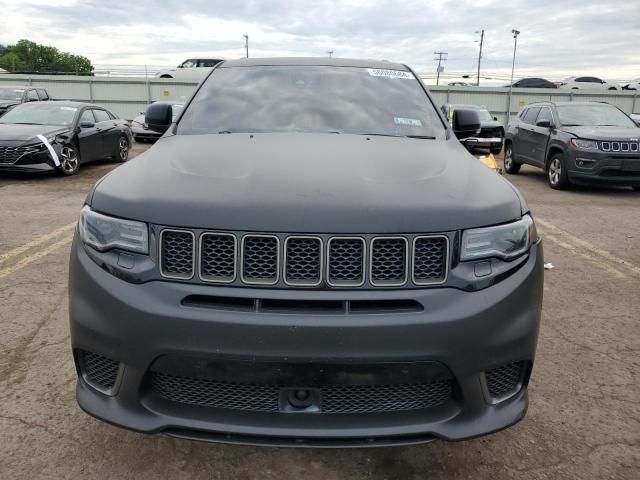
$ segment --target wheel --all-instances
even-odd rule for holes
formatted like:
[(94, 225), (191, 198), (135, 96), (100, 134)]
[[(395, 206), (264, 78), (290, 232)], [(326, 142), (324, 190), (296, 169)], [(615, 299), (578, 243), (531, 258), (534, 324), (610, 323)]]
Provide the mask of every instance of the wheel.
[(129, 150), (129, 142), (125, 136), (121, 136), (119, 140), (118, 146), (118, 150), (115, 157), (118, 162), (126, 162), (128, 158)]
[(570, 184), (568, 178), (564, 157), (561, 153), (555, 153), (548, 162), (547, 169), (547, 179), (550, 186), (554, 189), (561, 190), (569, 188)]
[(515, 161), (513, 157), (513, 149), (511, 143), (505, 145), (504, 164), (504, 169), (507, 173), (512, 174), (517, 174), (521, 168), (521, 164)]
[(502, 146), (500, 145), (501, 146), (492, 147), (490, 148), (490, 152), (495, 155), (500, 154), (502, 150)]
[(77, 149), (72, 145), (65, 145), (62, 147), (61, 154), (59, 159), (60, 163), (59, 170), (63, 175), (69, 176), (73, 175), (77, 173), (79, 169), (80, 161), (79, 155)]

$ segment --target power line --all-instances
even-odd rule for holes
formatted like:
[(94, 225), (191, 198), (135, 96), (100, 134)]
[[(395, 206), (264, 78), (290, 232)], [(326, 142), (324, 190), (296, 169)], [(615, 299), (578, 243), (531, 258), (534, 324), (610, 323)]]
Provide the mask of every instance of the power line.
[(437, 81), (436, 85), (439, 85), (439, 80), (440, 74), (443, 70), (444, 72), (444, 67), (440, 67), (442, 62), (447, 60), (446, 56), (449, 54), (446, 52), (434, 52), (435, 55), (438, 55), (438, 58), (434, 58), (434, 62), (436, 60), (438, 61), (437, 72)]

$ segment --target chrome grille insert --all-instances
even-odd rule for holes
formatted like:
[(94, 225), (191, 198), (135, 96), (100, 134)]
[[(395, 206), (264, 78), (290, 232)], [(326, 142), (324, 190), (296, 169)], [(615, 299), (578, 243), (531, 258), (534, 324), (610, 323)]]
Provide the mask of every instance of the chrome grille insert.
[(206, 282), (217, 283), (232, 283), (236, 277), (237, 243), (235, 235), (227, 233), (220, 233), (204, 232), (200, 238), (200, 247), (199, 274), (201, 279)]
[(322, 279), (322, 267), (323, 259), (321, 238), (308, 236), (290, 236), (285, 240), (284, 275), (284, 280), (287, 285), (310, 286), (316, 286), (320, 284)]
[(193, 232), (186, 230), (164, 229), (160, 234), (160, 244), (161, 244), (159, 261), (161, 274), (167, 278), (187, 280), (193, 278), (195, 267), (195, 237)]
[(327, 279), (327, 283), (332, 286), (344, 287), (345, 286), (360, 286), (364, 284), (365, 273), (366, 244), (364, 239), (360, 237), (332, 237), (328, 242)]
[(407, 280), (408, 266), (408, 243), (405, 237), (376, 237), (371, 240), (369, 271), (371, 284), (375, 286), (400, 286), (405, 284)]
[(448, 237), (441, 235), (436, 236), (419, 236), (414, 239), (412, 254), (413, 259), (412, 280), (417, 285), (439, 284), (446, 282), (447, 271), (448, 249)]
[(241, 267), (241, 277), (243, 282), (249, 284), (255, 284), (272, 285), (278, 282), (279, 278), (280, 251), (279, 240), (277, 236), (271, 235), (253, 234), (249, 234), (244, 236), (242, 240)]

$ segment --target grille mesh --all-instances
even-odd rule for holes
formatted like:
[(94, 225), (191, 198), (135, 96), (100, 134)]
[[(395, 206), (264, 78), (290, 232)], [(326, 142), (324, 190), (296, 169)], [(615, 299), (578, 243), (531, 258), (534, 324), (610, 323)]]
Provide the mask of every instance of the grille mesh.
[(297, 237), (289, 237), (286, 243), (286, 268), (285, 277), (288, 283), (299, 284), (307, 284), (314, 285), (320, 283), (321, 273), (322, 254), (321, 252), (322, 244), (319, 238)]
[(235, 276), (236, 252), (236, 243), (234, 235), (206, 233), (202, 235), (200, 258), (200, 273), (202, 278), (209, 281), (226, 282), (232, 282)]
[(266, 236), (253, 236), (249, 235), (244, 237), (243, 242), (243, 277), (247, 282), (260, 283), (275, 283), (278, 278), (278, 241), (276, 237)]
[(379, 285), (392, 284), (401, 284), (405, 282), (406, 278), (406, 265), (407, 255), (406, 242), (404, 238), (377, 238), (372, 241), (371, 252), (371, 283)]
[(414, 249), (414, 256), (413, 275), (416, 283), (434, 283), (444, 281), (446, 273), (446, 260), (447, 242), (446, 238), (440, 237), (420, 237), (415, 240)]
[[(394, 412), (425, 409), (445, 404), (452, 397), (452, 383), (450, 379), (430, 383), (389, 385), (330, 385), (318, 387), (321, 397), (321, 413), (330, 414), (351, 414), (381, 412)], [(244, 384), (176, 376), (158, 372), (152, 372), (152, 388), (164, 399), (180, 403), (225, 409), (275, 413), (280, 410), (280, 395), (284, 385), (268, 384)]]
[(16, 147), (4, 146), (0, 146), (0, 164), (10, 165), (15, 163), (21, 156), (30, 151), (35, 151), (36, 149), (32, 146), (25, 147), (25, 146)]
[(166, 276), (178, 278), (190, 278), (193, 274), (194, 248), (194, 239), (192, 233), (185, 231), (180, 231), (166, 230), (162, 232), (162, 266), (161, 264), (162, 273)]
[(498, 398), (514, 393), (518, 389), (523, 377), (526, 365), (525, 361), (520, 361), (500, 366), (486, 372), (486, 376), (487, 388), (491, 397)]
[(82, 364), (87, 380), (101, 389), (108, 390), (112, 389), (115, 385), (119, 367), (119, 362), (91, 352), (81, 350), (80, 354), (82, 358)]
[(362, 239), (335, 238), (330, 241), (329, 248), (329, 260), (328, 279), (331, 284), (336, 285), (360, 285), (364, 280), (364, 243)]

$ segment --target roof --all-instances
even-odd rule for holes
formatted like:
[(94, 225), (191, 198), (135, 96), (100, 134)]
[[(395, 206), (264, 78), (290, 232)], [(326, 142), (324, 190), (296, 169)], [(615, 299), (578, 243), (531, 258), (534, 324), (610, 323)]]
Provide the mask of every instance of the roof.
[(97, 105), (90, 103), (84, 102), (70, 101), (66, 101), (50, 100), (52, 101), (42, 102), (38, 102), (38, 104), (41, 104), (45, 103), (50, 104), (55, 104), (61, 106), (65, 106), (78, 108), (85, 107), (93, 107), (104, 108)]
[(560, 101), (556, 102), (548, 101), (544, 101), (542, 102), (534, 102), (527, 105), (527, 107), (538, 105), (544, 105), (563, 106), (567, 106), (571, 105), (574, 106), (597, 105), (610, 105), (609, 103), (605, 102), (594, 101), (590, 102), (586, 101), (573, 101), (575, 102), (567, 101)]
[(408, 67), (402, 64), (380, 60), (338, 58), (320, 57), (276, 57), (274, 58), (251, 58), (226, 61), (219, 66), (221, 68), (255, 66), (330, 66), (347, 67), (376, 68), (409, 71)]

